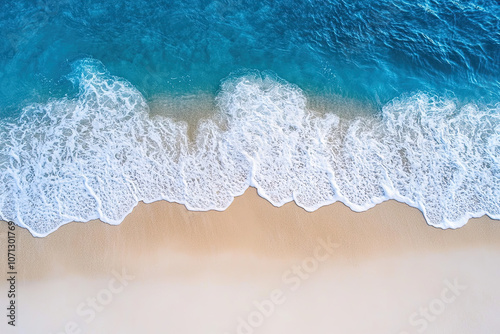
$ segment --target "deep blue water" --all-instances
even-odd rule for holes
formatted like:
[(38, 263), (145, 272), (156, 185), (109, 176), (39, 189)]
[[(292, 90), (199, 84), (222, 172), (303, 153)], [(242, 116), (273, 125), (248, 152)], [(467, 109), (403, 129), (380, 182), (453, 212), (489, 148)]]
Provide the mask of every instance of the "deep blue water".
[(196, 0), (168, 1), (139, 1), (135, 0), (106, 1), (39, 0), (35, 1), (1, 1), (0, 8), (0, 108), (3, 115), (18, 112), (21, 105), (71, 93), (71, 85), (62, 77), (69, 72), (71, 63), (81, 58), (90, 57), (100, 60), (112, 73), (128, 80), (140, 90), (147, 98), (166, 91), (176, 93), (216, 92), (222, 79), (232, 72), (244, 68), (273, 71), (286, 80), (315, 93), (332, 93), (381, 104), (404, 93), (420, 91), (456, 96), (466, 100), (498, 101), (500, 92), (500, 4), (496, 1), (405, 1), (401, 0), (325, 1), (265, 1), (243, 0), (204, 1)]
[(500, 220), (500, 4), (496, 1), (443, 1), (367, 0), (360, 1), (150, 0), (95, 1), (89, 0), (0, 1), (0, 219), (13, 221), (41, 237), (69, 222), (96, 219), (115, 224), (120, 223), (139, 201), (165, 200), (180, 203), (192, 210), (224, 210), (251, 185), (276, 207), (292, 201), (309, 211), (339, 200), (359, 212), (386, 200), (394, 199), (420, 209), (429, 224), (444, 228), (463, 226), (469, 218), (487, 215)]

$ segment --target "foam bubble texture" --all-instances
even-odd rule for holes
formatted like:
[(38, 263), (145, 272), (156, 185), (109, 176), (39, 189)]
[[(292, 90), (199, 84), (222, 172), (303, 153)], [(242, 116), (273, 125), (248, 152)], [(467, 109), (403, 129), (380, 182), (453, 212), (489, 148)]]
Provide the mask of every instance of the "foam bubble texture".
[(259, 194), (277, 206), (293, 201), (310, 211), (339, 200), (359, 212), (386, 200), (395, 199), (420, 209), (429, 224), (443, 228), (455, 228), (464, 225), (469, 218), (485, 214), (500, 220), (500, 106), (485, 108), (470, 104), (459, 108), (454, 102), (420, 93), (406, 98), (396, 99), (384, 106), (380, 117), (345, 119), (332, 114), (321, 116), (306, 108), (306, 97), (299, 88), (272, 75), (253, 72), (224, 80), (216, 100), (219, 111), (215, 118), (200, 122), (195, 141), (188, 140), (188, 124), (158, 115), (152, 116), (142, 95), (127, 81), (110, 75), (98, 61), (84, 60), (77, 63), (70, 77), (81, 89), (76, 98), (64, 98), (26, 107), (19, 119), (1, 122), (0, 127), (0, 181), (3, 187), (0, 197), (0, 217), (26, 227), (36, 236), (44, 236), (70, 221), (87, 221), (98, 218), (110, 224), (119, 224), (139, 201), (150, 202), (162, 200), (181, 203), (191, 210), (223, 210), (250, 186), (257, 188)]

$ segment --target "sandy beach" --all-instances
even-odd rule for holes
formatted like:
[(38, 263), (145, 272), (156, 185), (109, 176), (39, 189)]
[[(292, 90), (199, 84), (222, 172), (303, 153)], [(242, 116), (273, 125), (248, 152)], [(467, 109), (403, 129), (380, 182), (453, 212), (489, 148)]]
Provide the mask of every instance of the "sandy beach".
[[(13, 328), (2, 321), (1, 333), (155, 333), (160, 327), (162, 333), (393, 333), (493, 333), (500, 330), (500, 289), (497, 284), (500, 279), (500, 223), (485, 217), (473, 220), (459, 230), (442, 230), (428, 226), (418, 210), (393, 201), (385, 202), (365, 212), (355, 213), (339, 202), (310, 213), (290, 203), (278, 209), (258, 196), (252, 187), (224, 212), (191, 212), (181, 205), (165, 202), (138, 205), (121, 225), (113, 226), (97, 221), (67, 224), (46, 238), (33, 238), (27, 230), (17, 228), (17, 326)], [(0, 225), (1, 246), (6, 248), (7, 223)], [(0, 283), (2, 306), (6, 305), (7, 281)], [(7, 272), (5, 255), (1, 260), (2, 272)]]

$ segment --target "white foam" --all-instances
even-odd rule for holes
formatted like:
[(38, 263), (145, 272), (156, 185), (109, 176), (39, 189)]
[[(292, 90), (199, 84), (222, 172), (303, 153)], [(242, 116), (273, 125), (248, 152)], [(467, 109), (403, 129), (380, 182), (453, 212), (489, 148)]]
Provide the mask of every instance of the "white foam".
[(150, 202), (162, 199), (183, 204), (190, 210), (223, 210), (250, 186), (256, 187), (260, 195), (276, 206), (292, 201), (310, 211), (339, 200), (358, 212), (365, 210), (385, 200), (394, 199), (418, 208), (423, 212), (429, 224), (444, 228), (461, 227), (470, 218), (486, 214), (500, 220), (500, 107), (481, 109), (472, 104), (459, 108), (451, 101), (422, 94), (394, 100), (383, 108), (381, 117), (346, 119), (330, 114), (319, 116), (307, 107), (305, 95), (299, 88), (270, 75), (253, 72), (225, 80), (216, 99), (219, 114), (213, 119), (200, 122), (194, 144), (188, 140), (187, 124), (160, 115), (152, 116), (142, 95), (128, 81), (109, 75), (98, 61), (85, 60), (76, 65), (72, 78), (79, 84), (80, 92), (76, 99), (66, 98), (28, 106), (17, 121), (0, 123), (0, 179), (4, 188), (0, 196), (0, 217), (26, 227), (36, 236), (44, 236), (70, 221), (87, 221), (98, 218), (112, 224), (119, 224), (139, 201)]

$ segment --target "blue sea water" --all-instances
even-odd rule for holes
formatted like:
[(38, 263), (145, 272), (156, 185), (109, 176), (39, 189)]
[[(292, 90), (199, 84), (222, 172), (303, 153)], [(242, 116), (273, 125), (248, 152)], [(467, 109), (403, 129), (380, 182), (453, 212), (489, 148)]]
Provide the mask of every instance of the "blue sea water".
[(484, 214), (500, 219), (500, 4), (496, 1), (422, 1), (388, 0), (343, 1), (157, 0), (151, 1), (32, 0), (0, 2), (0, 180), (3, 188), (0, 197), (0, 217), (28, 228), (35, 235), (44, 236), (66, 222), (96, 219), (118, 224), (139, 201), (150, 202), (161, 199), (182, 203), (192, 210), (225, 209), (234, 198), (250, 186), (256, 187), (260, 195), (278, 206), (293, 200), (308, 211), (339, 200), (358, 212), (390, 198), (420, 208), (429, 223), (443, 228), (463, 226), (469, 218)]

